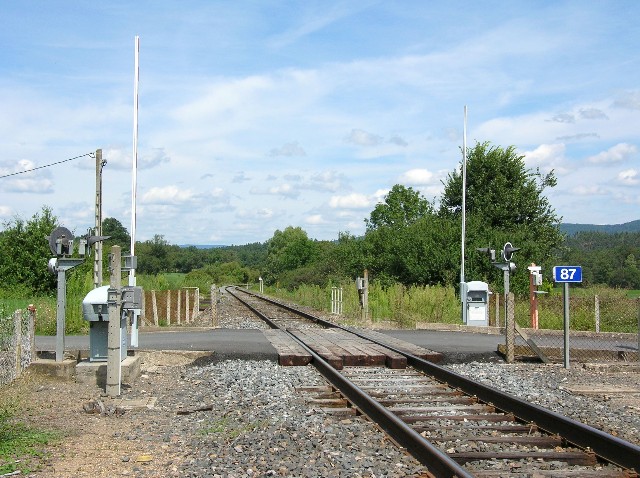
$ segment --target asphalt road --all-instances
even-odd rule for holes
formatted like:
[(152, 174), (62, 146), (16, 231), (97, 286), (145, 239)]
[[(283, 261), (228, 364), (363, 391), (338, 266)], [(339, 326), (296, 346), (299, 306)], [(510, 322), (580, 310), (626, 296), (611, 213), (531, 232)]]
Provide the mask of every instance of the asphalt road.
[[(258, 360), (262, 359), (277, 360), (277, 353), (259, 329), (204, 329), (206, 330), (165, 331), (143, 332), (139, 334), (139, 350), (177, 350), (212, 351), (217, 359), (232, 358)], [(453, 332), (422, 330), (390, 330), (380, 332), (443, 354), (448, 362), (473, 359), (480, 360), (498, 360), (496, 353), (498, 343), (504, 343), (504, 336), (462, 332)], [(89, 336), (65, 336), (65, 350), (89, 350)], [(38, 351), (55, 351), (56, 337), (36, 336), (36, 347)]]

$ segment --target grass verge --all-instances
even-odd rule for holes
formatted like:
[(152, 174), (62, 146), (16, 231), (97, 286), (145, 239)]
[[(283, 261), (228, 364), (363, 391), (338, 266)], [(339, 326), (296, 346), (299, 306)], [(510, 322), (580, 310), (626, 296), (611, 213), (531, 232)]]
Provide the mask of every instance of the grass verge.
[(60, 439), (60, 433), (49, 430), (43, 430), (26, 424), (19, 418), (22, 411), (18, 404), (23, 402), (10, 386), (0, 387), (0, 475), (16, 472), (26, 474), (36, 471), (46, 454), (45, 446)]

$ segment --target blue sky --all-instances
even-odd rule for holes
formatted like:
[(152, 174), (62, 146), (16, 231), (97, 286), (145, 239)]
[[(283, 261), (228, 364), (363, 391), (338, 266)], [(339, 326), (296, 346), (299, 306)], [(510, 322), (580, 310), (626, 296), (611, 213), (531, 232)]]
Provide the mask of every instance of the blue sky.
[(49, 205), (63, 225), (80, 235), (94, 224), (95, 161), (88, 156), (26, 173), (7, 176), (102, 149), (107, 163), (103, 171), (103, 217), (115, 217), (130, 230), (133, 117), (134, 37), (140, 36), (139, 129), (136, 239), (149, 240), (157, 233), (173, 244), (241, 244), (264, 241), (289, 225), (302, 227), (312, 239), (336, 239), (339, 232), (364, 233), (364, 219), (395, 183), (419, 189), (428, 199), (439, 198), (444, 177), (461, 162), (464, 105), (468, 107), (468, 146), (478, 141), (517, 148), (530, 168), (556, 172), (558, 185), (545, 193), (564, 222), (614, 224), (640, 219), (640, 4), (636, 1), (598, 2), (346, 1), (123, 1), (96, 2), (28, 1), (1, 3), (0, 22), (0, 177), (0, 220), (27, 219)]

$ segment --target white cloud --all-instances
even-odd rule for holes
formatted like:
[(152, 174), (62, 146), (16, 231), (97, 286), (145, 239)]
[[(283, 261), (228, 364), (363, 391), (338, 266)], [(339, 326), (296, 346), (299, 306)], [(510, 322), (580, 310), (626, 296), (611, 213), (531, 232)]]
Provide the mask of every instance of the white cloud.
[(588, 186), (582, 185), (572, 188), (571, 191), (572, 193), (579, 196), (584, 196), (603, 195), (608, 194), (608, 191), (604, 189), (597, 185), (590, 185)]
[(274, 148), (270, 151), (269, 156), (274, 157), (283, 156), (287, 157), (302, 156), (306, 156), (306, 151), (296, 142), (291, 143), (287, 143), (279, 148)]
[(618, 97), (614, 102), (614, 106), (621, 108), (635, 110), (640, 110), (640, 91), (636, 90), (637, 91), (628, 91), (621, 94)]
[(347, 187), (347, 179), (344, 174), (333, 171), (323, 171), (311, 175), (308, 180), (304, 180), (302, 186), (307, 189), (311, 189), (321, 191), (329, 191), (334, 192)]
[(240, 210), (236, 213), (236, 217), (243, 219), (261, 219), (261, 220), (273, 218), (275, 215), (273, 210), (269, 208), (260, 208), (255, 210), (250, 210), (244, 209)]
[(325, 224), (326, 222), (323, 218), (321, 214), (317, 214), (306, 217), (305, 221), (307, 224), (311, 224), (316, 225)]
[(434, 174), (426, 169), (412, 169), (402, 174), (399, 179), (400, 183), (411, 186), (419, 186), (428, 185), (432, 183), (434, 179)]
[(182, 190), (175, 186), (171, 185), (169, 186), (152, 188), (141, 196), (141, 201), (143, 204), (166, 205), (173, 205), (184, 204), (195, 199), (195, 194), (190, 189)]
[(15, 193), (48, 194), (54, 192), (54, 182), (50, 179), (51, 175), (50, 170), (44, 169), (36, 169), (42, 167), (29, 160), (24, 159), (16, 162), (7, 161), (0, 164), (0, 176), (5, 176), (1, 179), (0, 186), (0, 190)]
[(399, 136), (395, 135), (390, 138), (388, 142), (399, 146), (405, 147), (409, 145), (409, 144), (406, 140)]
[(0, 217), (9, 217), (13, 215), (13, 213), (11, 207), (7, 206), (0, 206)]
[(587, 159), (590, 163), (598, 164), (607, 163), (616, 163), (625, 161), (638, 152), (637, 146), (626, 143), (620, 143), (596, 155), (592, 156)]
[(238, 171), (234, 176), (232, 180), (233, 183), (240, 183), (251, 180), (251, 178), (250, 177), (246, 175), (244, 171)]
[(360, 129), (353, 129), (350, 134), (346, 137), (345, 141), (352, 144), (359, 146), (363, 146), (367, 147), (380, 145), (383, 141), (382, 137), (378, 135), (370, 133)]
[(617, 181), (621, 184), (627, 186), (634, 186), (640, 184), (640, 174), (638, 170), (634, 169), (630, 169), (619, 172), (617, 176)]
[(371, 203), (370, 199), (366, 196), (362, 194), (358, 193), (353, 193), (348, 195), (342, 196), (332, 196), (329, 202), (330, 208), (362, 209), (370, 207)]
[(566, 161), (565, 156), (566, 146), (562, 143), (556, 143), (552, 144), (542, 144), (532, 151), (527, 151), (523, 153), (526, 165), (531, 168), (540, 168), (540, 172), (547, 173), (553, 170), (558, 174), (563, 175), (569, 172), (569, 169), (564, 165)]
[(602, 110), (598, 108), (586, 107), (579, 110), (581, 118), (588, 119), (603, 119), (608, 120), (609, 118), (607, 114)]
[(275, 195), (290, 198), (296, 198), (300, 195), (300, 191), (296, 188), (290, 184), (286, 183), (280, 185), (269, 188), (267, 194)]

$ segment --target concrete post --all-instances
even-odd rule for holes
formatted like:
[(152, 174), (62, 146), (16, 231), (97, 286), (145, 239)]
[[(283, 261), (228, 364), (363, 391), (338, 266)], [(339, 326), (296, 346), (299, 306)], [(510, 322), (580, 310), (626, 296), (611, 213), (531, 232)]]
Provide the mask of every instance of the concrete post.
[(166, 290), (167, 298), (166, 318), (166, 322), (167, 326), (170, 326), (171, 322), (171, 290)]
[(66, 303), (66, 272), (64, 268), (59, 268), (57, 272), (57, 295), (56, 318), (56, 348), (55, 352), (56, 358), (56, 362), (63, 362), (64, 360), (65, 343)]
[(190, 323), (190, 304), (189, 289), (185, 289), (185, 323), (188, 324)]
[(15, 365), (16, 377), (20, 376), (22, 369), (21, 365), (22, 351), (22, 310), (16, 310), (13, 317), (14, 319), (14, 335), (16, 343), (15, 346), (15, 352), (16, 356)]
[(506, 310), (506, 326), (505, 324), (506, 332), (506, 359), (508, 363), (513, 363), (515, 359), (515, 355), (514, 351), (515, 345), (515, 302), (513, 293), (509, 293), (507, 297)]
[(177, 325), (181, 325), (181, 289), (178, 289), (177, 292)]
[(120, 324), (121, 302), (121, 247), (116, 245), (111, 247), (110, 262), (110, 287), (108, 293), (108, 313), (109, 317), (108, 332), (107, 357), (107, 374), (106, 387), (105, 391), (108, 396), (115, 397), (120, 395), (121, 375), (121, 355)]
[(156, 291), (152, 289), (151, 294), (152, 302), (152, 306), (154, 322), (154, 326), (158, 326), (159, 325), (157, 304), (156, 293)]
[(212, 283), (211, 288), (210, 294), (211, 300), (211, 310), (212, 326), (216, 326), (217, 318), (217, 295), (216, 290), (217, 292), (216, 285)]
[(368, 319), (368, 284), (369, 286), (368, 279), (368, 271), (366, 268), (364, 271), (364, 284), (363, 299), (362, 318), (365, 323)]

